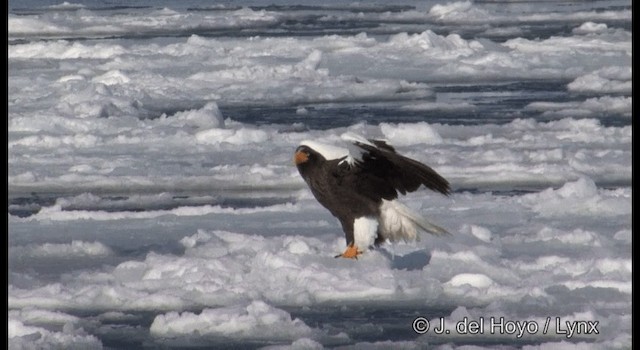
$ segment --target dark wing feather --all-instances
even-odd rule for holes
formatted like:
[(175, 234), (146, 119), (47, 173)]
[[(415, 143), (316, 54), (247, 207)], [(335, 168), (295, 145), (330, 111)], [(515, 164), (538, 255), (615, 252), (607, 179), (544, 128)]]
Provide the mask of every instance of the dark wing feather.
[(394, 148), (382, 141), (378, 140), (371, 140), (374, 146), (358, 142), (355, 142), (356, 145), (366, 151), (363, 155), (361, 165), (364, 173), (369, 173), (384, 180), (391, 185), (394, 189), (403, 194), (415, 191), (422, 185), (434, 191), (447, 195), (450, 193), (450, 189), (449, 182), (430, 167), (417, 161), (398, 154), (396, 153)]
[(372, 167), (373, 163), (369, 162), (360, 162), (355, 167), (343, 162), (336, 165), (337, 172), (333, 175), (337, 180), (337, 188), (353, 190), (360, 196), (366, 197), (372, 200), (376, 203), (379, 203), (380, 199), (385, 199), (389, 200), (397, 198), (397, 193), (395, 187), (388, 180), (385, 174), (379, 172), (380, 167), (376, 166)]

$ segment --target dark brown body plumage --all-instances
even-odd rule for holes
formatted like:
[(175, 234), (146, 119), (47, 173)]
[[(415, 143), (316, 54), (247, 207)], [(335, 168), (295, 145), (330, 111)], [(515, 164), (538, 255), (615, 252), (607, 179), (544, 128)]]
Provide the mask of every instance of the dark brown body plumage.
[[(438, 174), (430, 167), (417, 161), (397, 154), (394, 148), (382, 141), (370, 140), (369, 144), (357, 142), (354, 144), (363, 150), (362, 159), (349, 163), (346, 157), (335, 159), (327, 159), (319, 152), (304, 144), (296, 149), (296, 166), (317, 200), (339, 220), (345, 233), (347, 245), (354, 242), (354, 220), (361, 217), (379, 218), (382, 199), (391, 200), (398, 198), (398, 193), (404, 194), (417, 190), (421, 185), (445, 195), (449, 195), (450, 189), (448, 181)], [(376, 243), (381, 239), (379, 234)]]

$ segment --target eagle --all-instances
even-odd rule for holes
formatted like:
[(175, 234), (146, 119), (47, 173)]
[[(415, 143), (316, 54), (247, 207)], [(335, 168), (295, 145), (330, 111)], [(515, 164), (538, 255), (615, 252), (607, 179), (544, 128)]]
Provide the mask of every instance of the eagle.
[(346, 133), (340, 136), (347, 143), (347, 148), (327, 144), (312, 140), (302, 141), (295, 151), (293, 159), (298, 171), (319, 203), (327, 209), (340, 223), (345, 234), (347, 247), (343, 253), (335, 256), (356, 259), (366, 249), (379, 245), (386, 241), (416, 240), (418, 228), (435, 235), (443, 235), (448, 234), (447, 230), (432, 223), (423, 218), (398, 201), (399, 194), (403, 195), (417, 190), (422, 186), (447, 196), (451, 192), (449, 182), (429, 166), (399, 154), (385, 140), (369, 139), (353, 133)]

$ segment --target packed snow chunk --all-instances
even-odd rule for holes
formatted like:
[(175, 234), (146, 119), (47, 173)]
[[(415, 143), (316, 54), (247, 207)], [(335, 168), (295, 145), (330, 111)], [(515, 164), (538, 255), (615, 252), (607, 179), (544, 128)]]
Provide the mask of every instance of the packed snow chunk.
[(632, 241), (632, 231), (630, 230), (620, 230), (614, 235), (614, 239), (629, 243), (633, 242)]
[(601, 93), (618, 93), (631, 94), (632, 90), (632, 68), (628, 66), (609, 66), (581, 76), (577, 78), (567, 85), (568, 90), (576, 92), (585, 92), (598, 94)]
[(213, 128), (196, 133), (195, 137), (198, 142), (205, 144), (210, 144), (214, 145), (223, 143), (227, 143), (235, 145), (243, 145), (255, 143), (261, 143), (269, 140), (269, 136), (265, 131), (256, 129), (246, 128), (242, 128), (234, 130), (232, 129), (225, 129)]
[[(128, 51), (123, 47), (118, 45), (98, 43), (94, 45), (88, 45), (78, 42), (71, 42), (60, 40), (61, 41), (34, 42), (18, 45), (9, 45), (9, 58), (40, 59), (52, 59), (56, 60), (73, 59), (107, 59), (124, 54)], [(25, 19), (26, 23), (21, 20), (13, 21), (9, 21), (10, 27), (12, 22), (18, 24), (31, 24), (29, 19)], [(46, 22), (44, 30), (56, 30), (59, 28), (47, 26)], [(63, 27), (60, 31), (67, 31)], [(44, 23), (39, 23), (35, 25), (41, 25)]]
[(408, 146), (418, 144), (440, 144), (444, 141), (436, 130), (426, 122), (422, 122), (410, 124), (408, 123), (393, 125), (395, 124), (381, 123), (380, 128), (385, 137), (390, 141), (390, 144), (397, 146)]
[(9, 184), (24, 183), (31, 183), (35, 182), (39, 179), (38, 178), (33, 172), (29, 171), (22, 173), (13, 176), (9, 175), (8, 180)]
[(51, 9), (60, 10), (76, 10), (85, 8), (85, 5), (77, 3), (71, 3), (66, 1), (62, 2), (64, 3), (47, 6), (47, 8)]
[(571, 290), (577, 290), (591, 288), (598, 288), (615, 290), (625, 294), (631, 294), (632, 290), (632, 282), (630, 281), (595, 280), (586, 281), (572, 280), (567, 280), (561, 284)]
[(119, 264), (113, 271), (113, 276), (115, 280), (125, 283), (130, 282), (136, 282), (140, 281), (144, 277), (148, 267), (146, 263), (137, 261), (127, 261)]
[(564, 231), (548, 227), (545, 227), (537, 232), (535, 236), (527, 240), (530, 241), (548, 241), (557, 240), (565, 244), (578, 245), (582, 245), (601, 246), (599, 235), (597, 233), (580, 229), (579, 228), (572, 231)]
[(218, 107), (217, 103), (213, 102), (209, 102), (202, 108), (178, 112), (171, 116), (162, 119), (163, 122), (173, 124), (179, 124), (193, 126), (203, 129), (214, 128), (224, 128), (224, 119), (221, 112)]
[(490, 230), (482, 226), (465, 224), (462, 228), (462, 231), (471, 235), (482, 241), (486, 242), (490, 242), (492, 234)]
[(482, 289), (487, 288), (494, 284), (493, 280), (487, 276), (483, 274), (463, 273), (455, 276), (444, 284), (453, 287), (457, 287), (465, 285), (469, 285), (473, 287)]
[(470, 11), (472, 9), (473, 5), (471, 1), (461, 1), (457, 2), (454, 2), (443, 5), (439, 4), (434, 5), (429, 11), (429, 15), (436, 18), (441, 19), (457, 15)]
[(22, 247), (13, 247), (14, 253), (21, 253), (32, 257), (61, 258), (84, 257), (94, 257), (109, 256), (113, 254), (113, 252), (109, 247), (98, 241), (90, 242), (74, 240), (70, 243), (45, 243), (41, 245), (29, 245)]
[(597, 188), (594, 181), (588, 178), (583, 177), (574, 182), (569, 182), (565, 183), (562, 187), (554, 192), (562, 198), (588, 198), (597, 195)]
[(35, 149), (42, 148), (47, 148), (54, 149), (64, 147), (85, 148), (95, 146), (102, 142), (101, 138), (95, 136), (90, 134), (78, 134), (71, 136), (52, 136), (44, 134), (39, 135), (33, 135), (24, 137), (8, 143), (8, 147), (11, 148), (19, 146), (28, 147)]
[[(26, 18), (21, 16), (9, 15), (8, 18), (8, 31), (9, 37), (32, 34), (47, 33), (60, 33), (69, 31), (69, 28), (51, 23), (40, 18)], [(9, 58), (12, 58), (12, 51), (11, 47), (15, 45), (9, 45)]]
[(193, 248), (197, 245), (201, 243), (205, 243), (211, 240), (212, 236), (204, 231), (202, 230), (198, 230), (198, 231), (195, 235), (185, 237), (180, 240), (180, 243), (186, 248)]
[[(600, 96), (602, 97), (590, 98), (580, 102), (533, 102), (524, 107), (527, 110), (542, 111), (544, 116), (564, 117), (568, 118), (579, 117), (583, 118), (588, 117), (595, 118), (601, 115), (618, 115), (631, 117), (632, 111), (632, 98), (624, 96)], [(577, 135), (570, 135), (571, 138), (575, 138)], [(588, 140), (591, 142), (594, 140)]]
[(580, 104), (580, 107), (585, 109), (594, 113), (604, 112), (609, 113), (618, 114), (627, 116), (631, 116), (632, 110), (632, 97), (619, 97), (603, 96), (596, 98), (591, 98), (586, 100)]
[(430, 30), (427, 30), (421, 33), (410, 35), (406, 33), (401, 33), (391, 36), (388, 45), (397, 49), (404, 49), (414, 51), (418, 50), (428, 52), (430, 56), (435, 56), (441, 59), (455, 59), (461, 57), (467, 57), (483, 49), (482, 43), (474, 40), (469, 41), (465, 40), (457, 34), (450, 34), (445, 37), (437, 34)]
[(119, 70), (112, 70), (107, 72), (102, 75), (94, 77), (92, 80), (93, 82), (100, 83), (107, 85), (121, 85), (129, 83), (131, 79)]
[(32, 325), (49, 326), (63, 326), (68, 323), (73, 324), (77, 323), (81, 318), (67, 314), (61, 312), (29, 308), (25, 309), (17, 310), (10, 310), (8, 314), (10, 319), (13, 318), (18, 319), (22, 322)]
[(250, 339), (275, 340), (291, 340), (299, 338), (313, 336), (315, 331), (299, 319), (292, 319), (290, 314), (283, 310), (271, 306), (262, 301), (254, 301), (248, 304), (211, 309), (205, 309), (199, 314), (187, 312), (180, 313), (174, 312), (156, 316), (150, 328), (151, 334), (158, 337), (171, 337), (196, 334), (203, 336), (221, 336), (246, 340)]
[(626, 276), (631, 276), (632, 268), (631, 259), (619, 259), (605, 258), (603, 259), (599, 259), (595, 264), (595, 268), (605, 275), (614, 274), (618, 272), (622, 273)]
[(286, 248), (289, 252), (293, 254), (298, 255), (308, 254), (312, 252), (312, 250), (307, 243), (302, 240), (298, 237), (292, 237), (294, 238), (285, 239), (284, 243)]
[(77, 329), (69, 323), (65, 324), (60, 332), (51, 331), (44, 328), (27, 325), (20, 320), (9, 315), (8, 324), (8, 349), (102, 349), (102, 344), (99, 339), (92, 335), (86, 333), (82, 328)]
[(71, 74), (73, 75), (68, 75), (60, 77), (57, 81), (57, 82), (62, 83), (76, 81), (83, 81), (87, 79), (83, 76), (78, 74)]
[(322, 58), (322, 52), (318, 50), (313, 50), (309, 55), (309, 56), (302, 61), (296, 65), (296, 67), (302, 70), (316, 70)]
[(590, 33), (599, 34), (606, 33), (608, 29), (607, 25), (603, 23), (585, 22), (579, 27), (573, 29), (572, 32), (575, 34), (592, 34)]
[(562, 187), (556, 190), (550, 188), (543, 191), (522, 196), (520, 200), (523, 204), (531, 206), (533, 210), (543, 216), (554, 217), (570, 214), (575, 215), (589, 215), (594, 214), (602, 216), (617, 215), (624, 215), (631, 212), (631, 200), (629, 191), (617, 191), (598, 189), (595, 183), (590, 178), (582, 177), (577, 180), (565, 183)]
[(301, 338), (294, 341), (288, 345), (275, 345), (263, 347), (259, 348), (262, 350), (319, 350), (324, 349), (324, 346), (320, 343), (311, 339), (307, 338)]
[(79, 165), (74, 165), (69, 168), (68, 170), (69, 172), (82, 173), (88, 173), (95, 172), (95, 168), (93, 166), (86, 164), (77, 164)]
[(535, 261), (531, 262), (518, 262), (515, 266), (516, 269), (524, 271), (530, 273), (534, 271), (543, 270), (552, 272), (556, 269), (560, 267), (564, 268), (571, 260), (566, 257), (562, 257), (554, 255), (547, 256), (542, 256), (538, 257)]

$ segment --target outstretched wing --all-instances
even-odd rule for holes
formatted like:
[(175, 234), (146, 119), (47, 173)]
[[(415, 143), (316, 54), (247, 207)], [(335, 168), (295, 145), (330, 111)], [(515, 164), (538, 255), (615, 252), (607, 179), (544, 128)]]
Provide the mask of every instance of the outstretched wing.
[(372, 182), (380, 184), (384, 183), (390, 185), (394, 190), (404, 194), (415, 191), (422, 185), (434, 191), (447, 195), (450, 193), (450, 189), (449, 182), (430, 167), (424, 164), (396, 153), (395, 149), (384, 141), (380, 140), (370, 140), (352, 135), (343, 135), (344, 139), (349, 141), (360, 150), (357, 161), (356, 167), (360, 169), (362, 174), (368, 174), (380, 180)]

